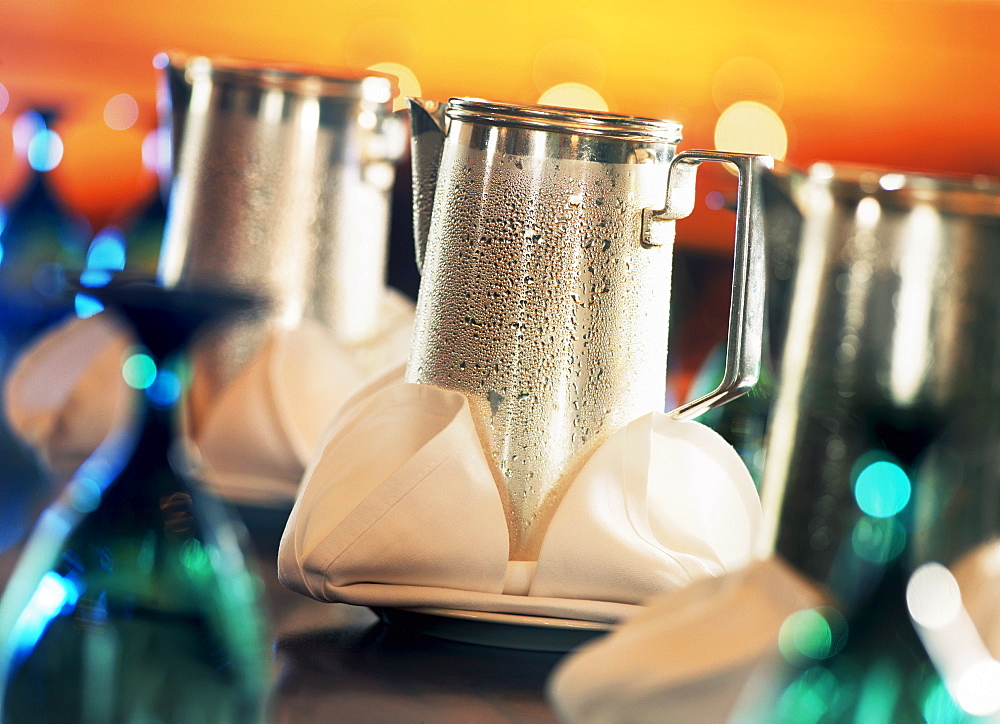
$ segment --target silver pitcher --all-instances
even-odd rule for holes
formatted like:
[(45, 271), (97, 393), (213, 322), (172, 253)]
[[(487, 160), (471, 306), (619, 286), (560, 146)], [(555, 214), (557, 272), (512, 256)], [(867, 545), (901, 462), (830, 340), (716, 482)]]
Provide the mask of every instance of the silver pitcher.
[(762, 300), (762, 264), (759, 171), (771, 164), (768, 157), (700, 151), (675, 154), (682, 130), (677, 123), (570, 109), (510, 105), (470, 99), (453, 99), (447, 104), (411, 99), (415, 229), (422, 276), (407, 380), (456, 390), (466, 394), (507, 510), (512, 560), (535, 560), (545, 528), (565, 488), (590, 453), (613, 432), (646, 413), (664, 409), (672, 246), (675, 222), (693, 210), (695, 170), (702, 161), (732, 162), (740, 171), (732, 310), (725, 381), (715, 391), (672, 412), (675, 417), (692, 417), (744, 393), (755, 381), (759, 362)]
[(1000, 183), (981, 179), (924, 175), (823, 163), (785, 178), (786, 200), (801, 216), (790, 288), (791, 308), (783, 340), (778, 392), (769, 427), (762, 493), (767, 534), (761, 540), (815, 580), (830, 586), (848, 605), (860, 602), (885, 565), (909, 550), (911, 556), (948, 562), (979, 540), (1000, 533), (1000, 468), (986, 474), (1000, 439)]
[(172, 191), (158, 274), (166, 285), (183, 281), (229, 284), (264, 296), (271, 305), (268, 319), (235, 325), (193, 354), (195, 373), (190, 399), (192, 419), (197, 422), (217, 392), (224, 388), (257, 350), (270, 324), (293, 326), (306, 317), (323, 323), (345, 346), (363, 342), (376, 333), (385, 284), (391, 188), (394, 180), (394, 162), (405, 149), (405, 131), (390, 113), (394, 82), (383, 76), (336, 77), (303, 69), (226, 59), (174, 54), (163, 71), (171, 96), (169, 120), (175, 131)]

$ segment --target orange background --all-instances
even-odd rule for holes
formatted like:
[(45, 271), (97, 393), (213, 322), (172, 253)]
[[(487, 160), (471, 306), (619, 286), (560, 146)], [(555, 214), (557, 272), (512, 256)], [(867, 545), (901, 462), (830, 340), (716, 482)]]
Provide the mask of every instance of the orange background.
[[(380, 0), (347, 3), (324, 0), (169, 0), (158, 3), (117, 0), (5, 0), (0, 31), (0, 78), (11, 98), (1, 121), (31, 107), (54, 109), (64, 125), (97, 117), (107, 100), (118, 93), (131, 93), (140, 103), (138, 130), (152, 129), (156, 124), (154, 53), (168, 48), (360, 69), (379, 62), (403, 63), (415, 73), (427, 98), (469, 95), (516, 102), (535, 102), (546, 84), (564, 81), (584, 82), (602, 93), (612, 111), (672, 119), (685, 124), (684, 148), (713, 147), (713, 129), (719, 114), (720, 69), (732, 58), (751, 57), (774, 72), (769, 79), (747, 77), (736, 93), (769, 104), (780, 116), (788, 132), (787, 161), (842, 160), (929, 171), (952, 171), (1000, 176), (1000, 3), (993, 0), (842, 0), (833, 4), (792, 0), (691, 0), (687, 2), (498, 0), (483, 2)], [(106, 159), (104, 164), (89, 161), (70, 185), (85, 185), (93, 199), (123, 193), (121, 177), (151, 193), (150, 179), (131, 182), (123, 160)], [(678, 230), (678, 239), (711, 245), (719, 234), (705, 221)], [(109, 143), (95, 132), (88, 143), (107, 150), (137, 148), (135, 141)], [(82, 157), (67, 144), (65, 162)], [(573, 51), (560, 59), (558, 49)]]

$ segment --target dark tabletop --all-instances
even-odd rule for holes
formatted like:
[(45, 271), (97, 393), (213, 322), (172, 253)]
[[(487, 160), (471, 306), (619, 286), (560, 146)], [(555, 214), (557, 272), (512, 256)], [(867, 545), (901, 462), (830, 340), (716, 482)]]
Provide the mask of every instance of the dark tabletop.
[(251, 532), (267, 591), (274, 636), (275, 691), (274, 720), (280, 722), (361, 721), (428, 722), (548, 722), (556, 720), (544, 697), (544, 682), (562, 655), (452, 642), (384, 624), (368, 608), (317, 602), (282, 588), (276, 577), (276, 552), (285, 516), (281, 511), (243, 509), (238, 509)]
[[(273, 638), (273, 689), (271, 721), (284, 723), (333, 722), (552, 722), (556, 718), (544, 698), (544, 683), (562, 655), (452, 642), (382, 623), (369, 608), (321, 603), (284, 589), (277, 581), (276, 554), (287, 511), (256, 508), (235, 508), (250, 530), (257, 567), (265, 583), (267, 612)], [(4, 473), (0, 482), (0, 587), (8, 580), (34, 518), (59, 487), (45, 483), (9, 443), (2, 446)]]

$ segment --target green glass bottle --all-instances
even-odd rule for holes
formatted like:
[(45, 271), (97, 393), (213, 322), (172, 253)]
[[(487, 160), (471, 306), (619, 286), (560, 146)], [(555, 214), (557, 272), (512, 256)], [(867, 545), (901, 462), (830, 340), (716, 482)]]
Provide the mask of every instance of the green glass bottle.
[(799, 724), (807, 722), (855, 722), (867, 724), (895, 724), (901, 722), (932, 722), (936, 724), (954, 724), (986, 721), (964, 711), (955, 703), (914, 630), (907, 615), (906, 594), (907, 575), (902, 566), (893, 565), (887, 571), (861, 609), (850, 615), (848, 622), (832, 607), (797, 612), (783, 626), (779, 644), (790, 663), (763, 703), (759, 701), (756, 716), (742, 712), (742, 721)]
[[(706, 412), (698, 418), (699, 422), (713, 429), (732, 445), (747, 467), (755, 484), (760, 489), (766, 449), (766, 428), (771, 415), (775, 396), (776, 384), (770, 360), (765, 352), (757, 382), (746, 394)], [(694, 399), (715, 389), (723, 379), (726, 351), (723, 345), (711, 352), (693, 380), (689, 398)]]
[[(867, 724), (894, 724), (898, 722), (971, 723), (997, 720), (1000, 682), (1000, 671), (987, 669), (992, 679), (964, 681), (964, 698), (955, 694), (957, 681), (939, 657), (944, 653), (964, 666), (976, 662), (958, 639), (929, 650), (914, 622), (914, 607), (927, 609), (940, 619), (945, 608), (958, 607), (958, 591), (914, 586), (914, 579), (929, 563), (945, 570), (937, 561), (951, 562), (955, 550), (964, 550), (976, 540), (973, 508), (986, 504), (977, 519), (994, 521), (997, 515), (985, 495), (967, 502), (969, 490), (995, 488), (995, 483), (965, 480), (955, 465), (942, 469), (943, 452), (956, 418), (926, 407), (901, 408), (860, 395), (843, 398), (834, 390), (813, 390), (799, 424), (799, 439), (787, 463), (787, 477), (799, 484), (786, 487), (775, 545), (778, 555), (829, 593), (835, 605), (796, 612), (783, 623), (778, 642), (786, 663), (759, 692), (760, 696), (738, 719), (747, 722), (855, 722)], [(960, 516), (955, 499), (968, 507)], [(995, 440), (995, 431), (984, 433), (984, 439)], [(972, 452), (963, 446), (963, 460)]]
[(109, 438), (75, 475), (59, 499), (42, 514), (0, 602), (0, 722), (252, 722), (262, 719), (269, 678), (260, 580), (247, 566), (242, 538), (246, 533), (218, 500), (178, 472), (173, 416), (181, 395), (180, 352), (198, 326), (248, 306), (248, 300), (217, 292), (167, 289), (149, 283), (115, 282), (93, 293), (132, 324), (142, 345), (123, 362), (125, 380), (137, 390), (135, 428)]

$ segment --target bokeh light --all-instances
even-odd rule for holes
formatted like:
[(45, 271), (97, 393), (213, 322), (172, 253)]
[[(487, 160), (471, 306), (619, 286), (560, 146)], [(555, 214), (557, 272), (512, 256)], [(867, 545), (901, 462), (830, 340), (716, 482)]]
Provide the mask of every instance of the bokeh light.
[(908, 212), (899, 233), (906, 241), (907, 254), (901, 254), (897, 263), (900, 285), (893, 298), (894, 315), (888, 389), (892, 399), (903, 405), (913, 405), (923, 390), (934, 353), (932, 341), (926, 340), (927, 331), (933, 328), (937, 312), (936, 295), (933, 291), (940, 282), (940, 271), (935, 264), (927, 264), (925, 260), (941, 258), (948, 233), (948, 224), (942, 215), (943, 209), (937, 209), (930, 202), (915, 203)]
[(85, 268), (80, 277), (81, 284), (89, 288), (94, 288), (106, 285), (112, 278), (112, 272), (124, 270), (126, 261), (125, 238), (121, 230), (115, 227), (108, 227), (97, 234), (91, 242), (87, 252)]
[(879, 184), (881, 188), (887, 191), (892, 191), (902, 189), (906, 182), (906, 176), (901, 173), (885, 173), (879, 180)]
[(91, 242), (87, 253), (86, 264), (87, 268), (115, 271), (119, 271), (125, 269), (126, 257), (125, 237), (121, 230), (115, 227), (108, 227), (97, 234)]
[(880, 203), (876, 198), (868, 196), (859, 200), (855, 212), (855, 216), (856, 222), (860, 229), (871, 230), (877, 225), (882, 213)]
[(782, 692), (774, 712), (774, 721), (789, 722), (817, 722), (825, 720), (836, 721), (835, 714), (844, 707), (843, 687), (834, 674), (828, 669), (818, 666), (813, 666), (806, 670), (798, 677)]
[(198, 576), (205, 576), (209, 574), (211, 569), (209, 552), (204, 547), (201, 542), (191, 537), (182, 544), (180, 554), (180, 560), (183, 566), (191, 573)]
[(788, 149), (788, 136), (784, 123), (775, 111), (763, 104), (756, 101), (740, 101), (729, 106), (722, 112), (715, 126), (714, 141), (717, 150), (744, 153), (756, 153), (769, 155), (778, 160), (784, 159)]
[(101, 269), (86, 269), (81, 272), (79, 280), (81, 285), (87, 288), (98, 288), (104, 286), (110, 282), (112, 277), (108, 271)]
[(866, 466), (858, 473), (854, 485), (854, 493), (857, 504), (865, 514), (880, 518), (891, 517), (901, 512), (910, 500), (912, 487), (906, 472), (898, 465), (887, 460), (878, 460)]
[(161, 149), (169, 147), (169, 138), (170, 134), (168, 130), (158, 128), (150, 130), (143, 139), (141, 150), (142, 161), (144, 168), (154, 173), (159, 173), (161, 169)]
[(182, 384), (179, 376), (170, 370), (161, 369), (156, 374), (152, 383), (146, 390), (147, 397), (151, 403), (161, 407), (168, 407), (176, 403), (180, 397), (182, 389)]
[(905, 548), (907, 539), (907, 533), (902, 523), (896, 517), (884, 518), (877, 518), (869, 516), (862, 516), (855, 525), (852, 532), (851, 542), (854, 553), (860, 558), (871, 563), (882, 564), (889, 562), (899, 556)]
[(783, 656), (791, 663), (799, 664), (826, 659), (842, 650), (847, 638), (847, 623), (841, 613), (830, 606), (799, 610), (787, 617), (779, 630), (778, 645)]
[(608, 105), (600, 93), (588, 86), (580, 83), (569, 82), (556, 85), (543, 92), (538, 99), (538, 104), (544, 105), (578, 109), (600, 111), (604, 112), (608, 111)]
[(953, 692), (959, 706), (973, 716), (989, 716), (1000, 713), (1000, 661), (992, 660), (987, 660), (976, 663), (963, 673), (955, 684)]
[(394, 76), (397, 80), (398, 93), (393, 100), (392, 110), (395, 111), (407, 108), (406, 97), (418, 97), (422, 96), (422, 90), (418, 79), (414, 72), (406, 66), (398, 63), (388, 62), (380, 62), (369, 66), (368, 70)]
[(79, 293), (74, 296), (74, 312), (77, 317), (82, 319), (91, 317), (103, 311), (104, 307), (100, 301), (89, 295)]
[(72, 580), (53, 571), (49, 571), (42, 576), (24, 608), (11, 628), (10, 639), (14, 649), (22, 652), (33, 649), (52, 620), (66, 608), (75, 605), (80, 595), (80, 590)]
[(365, 110), (358, 114), (357, 121), (359, 126), (364, 129), (369, 130), (375, 129), (378, 123), (378, 117), (373, 111)]
[(105, 104), (103, 115), (104, 121), (108, 127), (114, 130), (125, 130), (132, 127), (139, 118), (139, 106), (135, 99), (127, 93), (122, 93), (114, 96)]
[(153, 359), (145, 353), (135, 353), (126, 358), (122, 366), (122, 375), (126, 383), (135, 389), (145, 390), (152, 385), (157, 375), (157, 367)]
[(854, 721), (859, 723), (866, 722), (881, 722), (887, 724), (895, 720), (894, 714), (903, 692), (904, 675), (899, 664), (891, 658), (877, 658), (868, 666), (861, 684), (854, 714)]
[(63, 141), (57, 132), (44, 128), (33, 135), (27, 146), (27, 159), (30, 166), (35, 170), (41, 172), (51, 171), (57, 167), (63, 159), (64, 147)]
[(392, 97), (392, 84), (390, 80), (379, 76), (372, 76), (364, 78), (361, 82), (361, 87), (362, 95), (365, 100), (377, 103), (386, 103), (390, 101)]
[(906, 590), (906, 599), (910, 615), (916, 623), (929, 629), (936, 630), (949, 626), (960, 616), (962, 609), (962, 601), (958, 583), (953, 574), (944, 566), (938, 563), (927, 563), (918, 568), (910, 577)]
[(37, 133), (45, 130), (46, 124), (44, 119), (41, 114), (36, 111), (30, 110), (25, 112), (18, 116), (13, 125), (12, 130), (12, 135), (15, 151), (22, 156), (27, 156), (30, 143)]
[(936, 724), (964, 724), (968, 718), (955, 703), (943, 682), (937, 679), (933, 679), (932, 684), (925, 693), (920, 708), (926, 722), (932, 722)]
[(24, 153), (18, 152), (15, 142), (14, 129), (17, 120), (10, 114), (0, 116), (0, 204), (7, 206), (13, 205), (25, 188), (32, 172)]
[(712, 210), (718, 210), (724, 207), (725, 203), (725, 198), (723, 194), (716, 190), (714, 190), (707, 193), (705, 197), (705, 203), (706, 207)]
[(103, 489), (99, 483), (84, 471), (80, 471), (74, 477), (67, 489), (71, 506), (79, 512), (85, 514), (91, 512), (97, 508), (100, 502)]
[(4, 84), (0, 83), (0, 114), (2, 114), (7, 108), (9, 104), (9, 92)]

